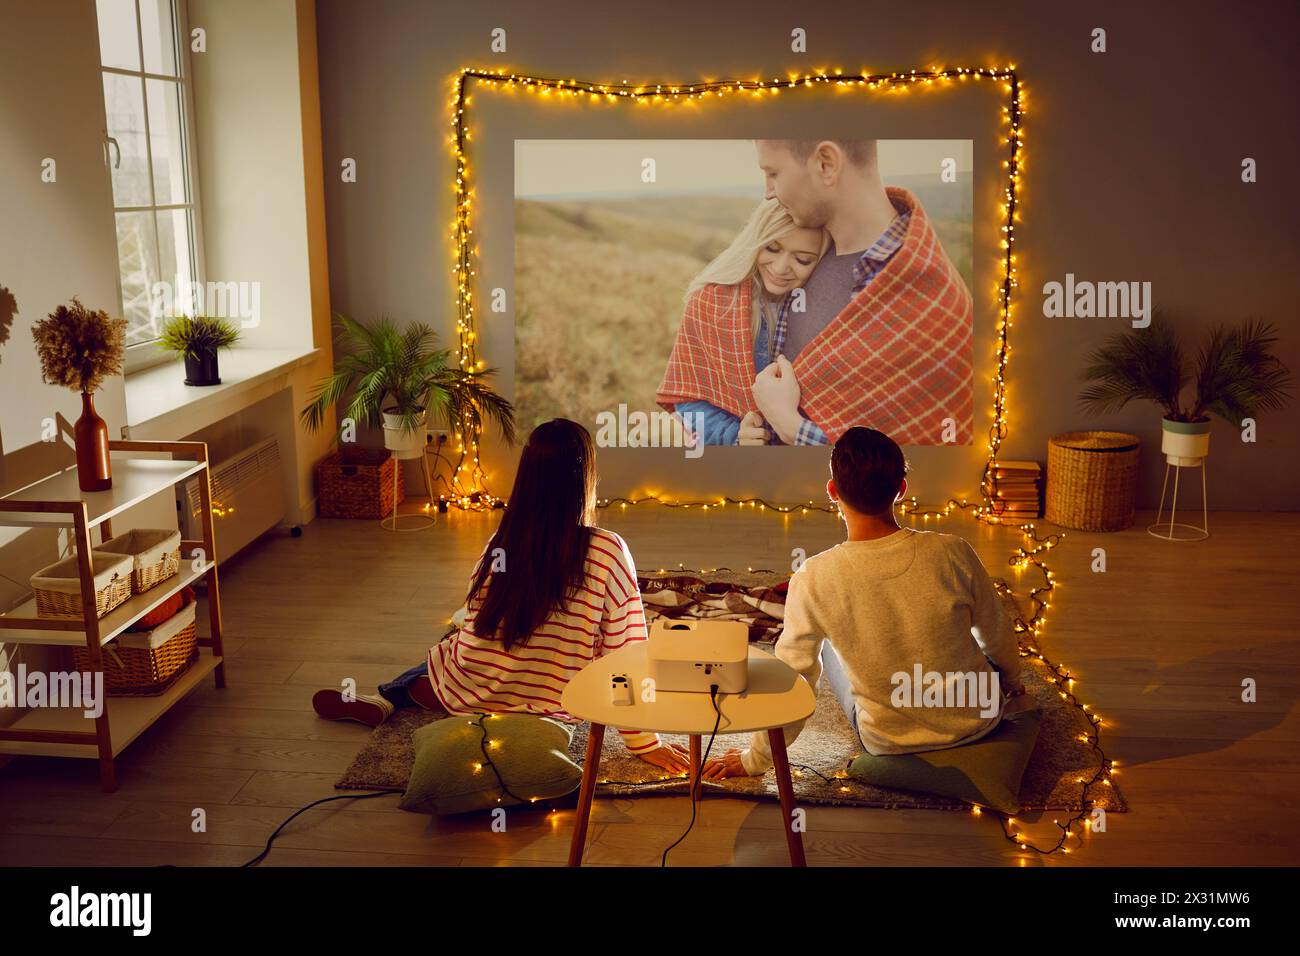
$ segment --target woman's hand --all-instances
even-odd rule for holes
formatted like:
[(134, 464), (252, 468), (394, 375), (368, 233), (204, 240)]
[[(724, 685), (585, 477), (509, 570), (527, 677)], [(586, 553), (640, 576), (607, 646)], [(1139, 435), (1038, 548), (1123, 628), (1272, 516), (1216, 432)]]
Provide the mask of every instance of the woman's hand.
[(688, 775), (690, 771), (690, 759), (689, 752), (679, 744), (662, 745), (653, 750), (637, 755), (641, 760), (674, 774)]
[(791, 362), (783, 355), (778, 355), (777, 359), (756, 376), (752, 389), (755, 403), (767, 422), (786, 444), (793, 444), (801, 419), (798, 409), (801, 393)]
[(766, 445), (768, 441), (768, 433), (762, 415), (757, 412), (747, 412), (740, 421), (737, 445)]
[(733, 749), (726, 752), (722, 757), (710, 760), (705, 764), (702, 773), (702, 778), (708, 780), (719, 780), (727, 777), (742, 776), (748, 775), (741, 760), (741, 750)]

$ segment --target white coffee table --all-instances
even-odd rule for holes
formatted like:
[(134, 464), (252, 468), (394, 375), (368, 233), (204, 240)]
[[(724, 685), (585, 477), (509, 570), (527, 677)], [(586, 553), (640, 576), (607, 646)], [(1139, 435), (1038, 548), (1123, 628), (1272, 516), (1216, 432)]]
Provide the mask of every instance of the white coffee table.
[[(691, 781), (697, 782), (701, 769), (701, 738), (712, 733), (717, 716), (709, 694), (657, 691), (652, 702), (642, 700), (642, 680), (648, 676), (647, 641), (635, 642), (590, 663), (567, 684), (560, 702), (567, 713), (590, 721), (591, 726), (568, 865), (581, 865), (606, 726), (629, 730), (690, 735)], [(782, 727), (811, 716), (817, 699), (807, 681), (771, 654), (750, 645), (748, 687), (743, 694), (719, 694), (718, 709), (722, 715), (718, 735), (768, 731), (792, 866), (806, 866), (800, 828), (792, 827), (795, 800)], [(614, 674), (627, 674), (635, 698), (632, 705), (614, 705), (610, 683)]]

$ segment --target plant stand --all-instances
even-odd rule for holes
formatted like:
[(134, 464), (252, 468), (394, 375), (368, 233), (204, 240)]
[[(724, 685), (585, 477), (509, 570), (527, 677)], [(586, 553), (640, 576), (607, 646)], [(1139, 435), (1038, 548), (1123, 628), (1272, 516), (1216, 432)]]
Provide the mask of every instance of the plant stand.
[[(396, 466), (393, 470), (393, 514), (381, 519), (380, 524), (385, 530), (397, 532), (410, 532), (424, 530), (432, 527), (436, 522), (436, 515), (431, 512), (420, 512), (398, 515), (397, 483), (399, 470)], [(432, 508), (433, 498), (432, 481), (424, 448), (420, 447), (415, 454), (404, 452), (393, 452), (394, 457), (399, 460), (410, 460), (419, 457), (422, 473)], [(406, 526), (401, 525), (400, 521), (408, 521)]]
[[(1162, 494), (1156, 522), (1148, 528), (1148, 532), (1153, 536), (1172, 541), (1196, 541), (1208, 538), (1208, 504), (1206, 470), (1206, 458), (1200, 458), (1196, 464), (1174, 464), (1167, 459)], [(1182, 468), (1200, 468), (1202, 480), (1202, 506), (1203, 518), (1202, 525), (1198, 526), (1176, 522), (1176, 509), (1179, 486), (1179, 478)], [(1170, 468), (1174, 469), (1174, 484), (1169, 522), (1165, 523), (1161, 521), (1168, 484)]]

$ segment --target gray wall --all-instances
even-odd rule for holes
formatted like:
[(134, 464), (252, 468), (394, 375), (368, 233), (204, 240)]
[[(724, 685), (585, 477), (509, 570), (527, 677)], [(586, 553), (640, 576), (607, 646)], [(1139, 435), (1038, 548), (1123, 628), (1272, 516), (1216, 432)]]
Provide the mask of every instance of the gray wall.
[[(1140, 405), (1108, 418), (1086, 418), (1076, 408), (1077, 372), (1091, 350), (1127, 323), (1116, 319), (1044, 319), (1042, 284), (1071, 272), (1081, 279), (1151, 281), (1155, 299), (1194, 339), (1212, 322), (1259, 315), (1282, 328), (1282, 357), (1300, 371), (1300, 312), (1297, 308), (1296, 104), (1293, 96), (1297, 14), (1293, 4), (1099, 4), (1079, 5), (933, 3), (824, 5), (803, 9), (743, 3), (633, 5), (565, 15), (560, 4), (498, 3), (482, 7), (426, 3), (319, 0), (317, 7), (331, 298), (336, 311), (432, 321), (450, 343), (455, 320), (448, 237), (451, 206), (448, 106), (451, 75), (467, 64), (599, 81), (773, 76), (820, 67), (881, 70), (1015, 63), (1027, 87), (1024, 219), (1018, 230), (1022, 285), (1010, 379), (1010, 433), (1002, 455), (1045, 460), (1049, 435), (1094, 426), (1134, 431), (1145, 439), (1140, 503), (1154, 508), (1160, 489), (1159, 412)], [(530, 95), (478, 89), (473, 102), (481, 288), (511, 285), (513, 139), (540, 137), (726, 137), (843, 135), (975, 139), (977, 370), (991, 373), (999, 96), (991, 84), (896, 96), (797, 91), (755, 105), (747, 98), (672, 109), (537, 102)], [(765, 494), (787, 500), (822, 496), (825, 455), (796, 449), (712, 449), (696, 463), (668, 451), (602, 451), (602, 494), (658, 489), (680, 495)], [(1222, 509), (1295, 509), (1300, 501), (1294, 478), (1298, 405), (1262, 418), (1257, 445), (1242, 444), (1236, 431), (1216, 420), (1209, 477), (1211, 506)], [(982, 444), (971, 449), (911, 449), (914, 488), (923, 499), (975, 494)], [(503, 370), (502, 389), (509, 395), (514, 342), (509, 316), (486, 316), (480, 321), (481, 358)], [(486, 454), (497, 491), (508, 489), (511, 456), (493, 448)], [(1259, 183), (1240, 182), (1240, 162), (1247, 155), (1259, 161)], [(790, 53), (790, 29), (807, 29), (809, 54)], [(359, 182), (340, 183), (341, 158), (357, 159)], [(1107, 29), (1109, 53), (1090, 53), (1090, 32)], [(507, 29), (508, 53), (490, 52), (490, 30)], [(987, 393), (977, 400), (977, 428), (988, 424)]]
[[(70, 390), (44, 384), (30, 328), (76, 294), (86, 306), (117, 313), (118, 279), (111, 187), (103, 146), (105, 120), (94, 0), (6, 2), (0, 15), (0, 286), (8, 289), (16, 305), (16, 315), (0, 304), (0, 497), (75, 463), (71, 425), (81, 414), (81, 398)], [(0, 610), (8, 610), (27, 595), (29, 575), (59, 557), (70, 541), (63, 533), (46, 530), (23, 531), (0, 526)], [(113, 438), (126, 418), (124, 385), (121, 376), (106, 381), (94, 400)], [(22, 662), (35, 671), (62, 658), (49, 648), (0, 644), (0, 670), (13, 670)], [(57, 419), (58, 440), (41, 440), (45, 418)], [(41, 181), (43, 159), (56, 160), (56, 182)], [(0, 709), (0, 726), (12, 722), (16, 711)]]

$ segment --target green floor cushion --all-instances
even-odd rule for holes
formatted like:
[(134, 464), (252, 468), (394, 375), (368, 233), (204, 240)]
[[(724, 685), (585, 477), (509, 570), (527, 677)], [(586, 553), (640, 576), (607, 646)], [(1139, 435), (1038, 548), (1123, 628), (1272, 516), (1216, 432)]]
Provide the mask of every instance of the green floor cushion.
[[(454, 814), (556, 798), (578, 789), (583, 769), (567, 756), (573, 728), (561, 721), (525, 714), (493, 714), (472, 717), (454, 716), (429, 723), (412, 733), (415, 759), (408, 786), (398, 805), (404, 810), (435, 814)], [(484, 745), (491, 760), (484, 757)]]
[(972, 743), (946, 749), (913, 754), (879, 756), (863, 754), (854, 759), (847, 770), (851, 777), (876, 786), (936, 794), (1011, 813), (1020, 812), (1018, 796), (1020, 785), (1039, 732), (1042, 714), (1037, 709), (1009, 714), (992, 733)]

